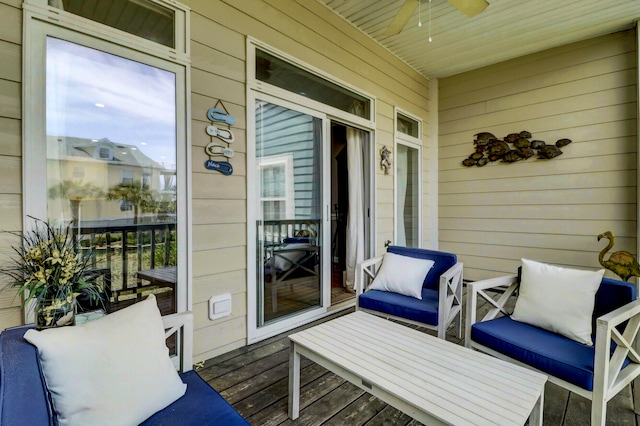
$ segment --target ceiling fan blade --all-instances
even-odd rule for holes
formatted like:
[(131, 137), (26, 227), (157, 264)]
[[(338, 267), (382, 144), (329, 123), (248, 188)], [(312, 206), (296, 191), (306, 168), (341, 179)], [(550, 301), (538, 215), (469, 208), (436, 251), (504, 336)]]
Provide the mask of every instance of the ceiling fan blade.
[(385, 36), (390, 36), (395, 35), (400, 33), (406, 24), (413, 14), (415, 10), (419, 4), (419, 0), (406, 0), (385, 32)]
[(472, 17), (482, 12), (489, 4), (486, 0), (448, 0), (449, 3), (457, 9), (466, 14), (467, 16)]

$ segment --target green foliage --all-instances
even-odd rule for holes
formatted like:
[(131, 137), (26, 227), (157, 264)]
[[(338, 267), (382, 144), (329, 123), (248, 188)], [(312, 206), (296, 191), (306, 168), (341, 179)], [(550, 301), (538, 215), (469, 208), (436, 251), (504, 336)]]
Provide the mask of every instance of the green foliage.
[(43, 299), (65, 299), (74, 293), (84, 292), (97, 299), (99, 292), (97, 287), (84, 279), (84, 273), (88, 265), (90, 253), (81, 254), (77, 249), (72, 232), (71, 225), (58, 226), (35, 218), (35, 225), (32, 230), (22, 233), (12, 233), (21, 242), (12, 247), (15, 256), (9, 263), (0, 267), (0, 274), (8, 278), (12, 286), (19, 287), (18, 294), (25, 295), (24, 306), (31, 300), (39, 302)]

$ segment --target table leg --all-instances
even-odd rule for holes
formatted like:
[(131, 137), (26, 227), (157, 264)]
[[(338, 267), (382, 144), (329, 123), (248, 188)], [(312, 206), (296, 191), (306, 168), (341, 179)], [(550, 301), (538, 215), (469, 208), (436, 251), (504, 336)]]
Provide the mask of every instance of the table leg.
[(293, 421), (299, 416), (300, 384), (300, 356), (296, 349), (296, 342), (291, 342), (289, 360), (289, 389), (288, 402), (289, 416)]
[(533, 408), (529, 418), (529, 426), (543, 426), (543, 416), (544, 394), (544, 385), (543, 387), (540, 396)]

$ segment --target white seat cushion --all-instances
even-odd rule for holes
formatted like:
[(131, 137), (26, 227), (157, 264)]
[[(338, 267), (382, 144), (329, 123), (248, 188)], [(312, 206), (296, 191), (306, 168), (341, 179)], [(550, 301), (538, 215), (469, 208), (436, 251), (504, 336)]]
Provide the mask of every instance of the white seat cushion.
[(133, 425), (138, 424), (184, 395), (186, 388), (170, 359), (164, 336), (164, 329), (155, 298), (152, 294), (145, 300), (99, 319), (76, 326), (49, 329), (42, 331), (28, 330), (23, 337), (38, 348), (43, 372), (60, 425)]
[(595, 303), (595, 296), (604, 275), (604, 269), (593, 271), (580, 270), (560, 267), (546, 264), (522, 258), (522, 274), (519, 295), (512, 315), (512, 319), (539, 327), (565, 336), (586, 345), (592, 346), (592, 316)]

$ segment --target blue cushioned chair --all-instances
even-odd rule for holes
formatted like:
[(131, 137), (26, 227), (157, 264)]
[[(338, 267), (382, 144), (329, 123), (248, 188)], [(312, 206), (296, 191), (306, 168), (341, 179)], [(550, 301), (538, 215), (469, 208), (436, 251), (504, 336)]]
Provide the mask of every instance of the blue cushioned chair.
[[(54, 411), (48, 396), (48, 392), (41, 369), (37, 349), (22, 337), (31, 326), (24, 326), (5, 330), (0, 335), (0, 425), (26, 425), (35, 426), (56, 424)], [(168, 329), (165, 335), (170, 336), (180, 330), (182, 334), (179, 361), (182, 381), (187, 384), (186, 392), (182, 397), (144, 421), (141, 425), (204, 425), (211, 424), (248, 426), (249, 424), (230, 404), (192, 369), (192, 353), (191, 342), (193, 331), (192, 312), (184, 312), (163, 317), (164, 326)]]
[[(549, 381), (592, 401), (591, 425), (604, 425), (606, 417), (606, 403), (640, 374), (640, 358), (633, 348), (633, 342), (640, 327), (640, 306), (635, 285), (604, 277), (596, 294), (593, 318), (594, 328), (593, 346), (587, 346), (563, 336), (534, 326), (513, 320), (505, 306), (511, 306), (519, 284), (518, 276), (497, 278), (474, 282), (467, 285), (467, 308), (465, 345), (505, 360), (537, 370), (549, 376)], [(477, 320), (478, 298), (489, 303), (489, 310), (481, 320)], [(494, 298), (488, 291), (493, 291)]]
[(422, 299), (395, 293), (368, 289), (382, 263), (384, 256), (380, 256), (361, 262), (356, 269), (356, 290), (357, 300), (356, 309), (384, 317), (398, 320), (437, 331), (437, 336), (444, 339), (447, 329), (453, 322), (458, 338), (462, 337), (461, 329), (462, 323), (462, 308), (463, 264), (458, 262), (455, 254), (433, 250), (395, 246), (389, 246), (386, 252), (421, 259), (428, 259), (434, 261), (434, 265), (423, 279), (421, 294)]

